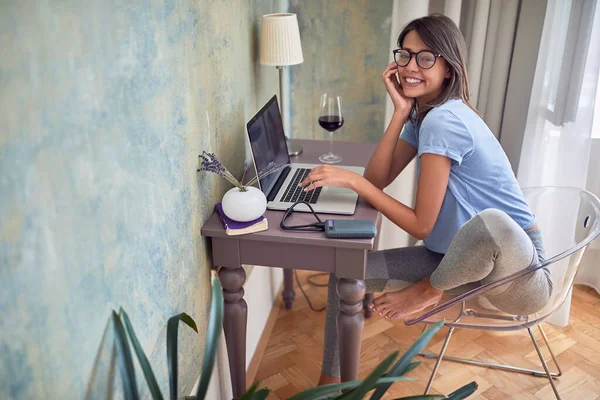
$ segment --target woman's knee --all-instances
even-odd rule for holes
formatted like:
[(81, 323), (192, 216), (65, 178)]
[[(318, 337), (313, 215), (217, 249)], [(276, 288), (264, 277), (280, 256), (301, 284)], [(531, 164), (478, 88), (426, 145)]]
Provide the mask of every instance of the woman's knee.
[(500, 248), (505, 249), (510, 248), (516, 245), (525, 243), (527, 248), (531, 247), (530, 243), (531, 241), (523, 229), (507, 214), (505, 212), (498, 209), (486, 209), (478, 214), (479, 218), (483, 221), (489, 233)]
[(501, 210), (493, 208), (489, 208), (482, 211), (477, 214), (486, 224), (488, 226), (508, 227), (512, 227), (516, 223), (508, 214)]

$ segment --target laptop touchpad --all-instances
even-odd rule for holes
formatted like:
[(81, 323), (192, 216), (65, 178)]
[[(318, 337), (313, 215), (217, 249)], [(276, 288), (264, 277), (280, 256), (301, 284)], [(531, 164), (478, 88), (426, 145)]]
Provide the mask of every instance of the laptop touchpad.
[(327, 197), (333, 196), (338, 197), (342, 197), (356, 195), (354, 191), (348, 188), (336, 187), (331, 186), (326, 188)]

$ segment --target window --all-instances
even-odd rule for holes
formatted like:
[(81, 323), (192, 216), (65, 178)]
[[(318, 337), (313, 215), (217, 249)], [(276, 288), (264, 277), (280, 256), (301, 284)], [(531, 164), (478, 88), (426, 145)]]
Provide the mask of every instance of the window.
[[(574, 0), (560, 4), (568, 14), (562, 14), (568, 17), (568, 27), (566, 31), (566, 37), (561, 38), (564, 42), (564, 51), (560, 58), (560, 72), (552, 74), (552, 79), (557, 79), (558, 85), (553, 88), (547, 110), (547, 120), (556, 126), (562, 126), (566, 123), (573, 122), (577, 119), (577, 112), (580, 106), (580, 99), (585, 100), (582, 96), (582, 87), (585, 81), (584, 76), (590, 43), (596, 1), (588, 0)], [(557, 47), (563, 43), (556, 43)], [(562, 15), (559, 11), (556, 16)]]

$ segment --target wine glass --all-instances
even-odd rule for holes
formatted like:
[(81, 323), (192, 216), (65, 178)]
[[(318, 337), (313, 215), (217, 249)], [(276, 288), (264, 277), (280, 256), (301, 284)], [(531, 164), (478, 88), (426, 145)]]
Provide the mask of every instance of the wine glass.
[(327, 93), (321, 95), (320, 111), (318, 121), (319, 125), (324, 129), (330, 133), (330, 149), (329, 153), (324, 154), (319, 157), (319, 160), (323, 163), (332, 164), (340, 162), (343, 158), (339, 155), (333, 153), (332, 149), (333, 137), (333, 132), (342, 127), (344, 121), (342, 111), (342, 103), (341, 96), (332, 95)]

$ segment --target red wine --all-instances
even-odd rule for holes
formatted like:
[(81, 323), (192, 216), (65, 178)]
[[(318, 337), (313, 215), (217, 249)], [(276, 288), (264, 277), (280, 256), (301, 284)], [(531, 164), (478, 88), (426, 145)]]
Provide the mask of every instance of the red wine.
[(343, 126), (344, 120), (344, 119), (334, 115), (325, 115), (327, 116), (322, 116), (318, 118), (318, 121), (321, 127), (330, 132), (332, 132), (338, 129)]

